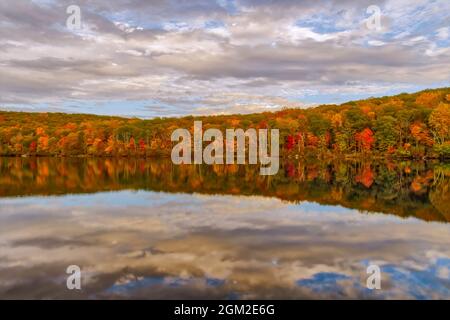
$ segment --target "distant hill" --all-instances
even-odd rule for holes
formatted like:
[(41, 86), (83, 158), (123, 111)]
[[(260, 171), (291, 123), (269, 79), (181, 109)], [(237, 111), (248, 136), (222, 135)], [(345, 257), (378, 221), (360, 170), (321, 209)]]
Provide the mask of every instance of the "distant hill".
[(243, 115), (191, 116), (179, 118), (158, 118), (147, 120), (80, 114), (12, 112), (0, 111), (0, 155), (7, 156), (33, 155), (48, 156), (109, 156), (154, 157), (170, 155), (173, 144), (170, 139), (171, 133), (178, 128), (193, 129), (194, 120), (203, 120), (203, 129), (216, 128), (223, 130), (231, 128), (241, 128), (245, 130), (249, 128), (275, 128), (280, 130), (281, 155), (285, 157), (295, 156), (300, 157), (370, 157), (368, 156), (411, 158), (450, 158), (450, 88), (441, 88), (406, 94), (348, 102), (340, 105), (324, 105), (307, 109), (284, 109), (280, 111)]

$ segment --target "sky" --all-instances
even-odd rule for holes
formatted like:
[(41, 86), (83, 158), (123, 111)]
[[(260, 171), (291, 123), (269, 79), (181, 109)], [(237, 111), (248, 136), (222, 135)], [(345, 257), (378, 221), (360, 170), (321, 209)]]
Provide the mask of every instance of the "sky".
[[(285, 107), (309, 107), (316, 104), (333, 103), (448, 86), (450, 81), (450, 1), (446, 0), (211, 0), (95, 0), (1, 0), (0, 5), (0, 108), (6, 110), (41, 111), (102, 114), (146, 118), (189, 115), (247, 113), (275, 110)], [(76, 4), (80, 9), (80, 27), (74, 27), (66, 21), (72, 17), (66, 8)], [(368, 7), (379, 7), (379, 26), (374, 28), (376, 13)]]

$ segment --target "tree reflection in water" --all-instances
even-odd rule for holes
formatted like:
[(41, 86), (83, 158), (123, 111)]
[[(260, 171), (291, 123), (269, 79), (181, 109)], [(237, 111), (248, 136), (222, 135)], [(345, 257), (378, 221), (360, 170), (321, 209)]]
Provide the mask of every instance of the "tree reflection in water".
[(173, 165), (169, 159), (148, 160), (142, 159), (106, 158), (0, 158), (0, 197), (9, 197), (33, 195), (58, 195), (78, 193), (90, 193), (125, 189), (187, 193), (239, 195), (257, 195), (277, 198), (291, 202), (312, 201), (321, 204), (338, 205), (359, 210), (363, 212), (379, 212), (404, 217), (414, 217), (427, 221), (450, 222), (450, 164), (437, 162), (349, 161), (310, 162), (304, 161), (284, 161), (278, 174), (274, 176), (259, 176), (259, 166), (241, 165)]

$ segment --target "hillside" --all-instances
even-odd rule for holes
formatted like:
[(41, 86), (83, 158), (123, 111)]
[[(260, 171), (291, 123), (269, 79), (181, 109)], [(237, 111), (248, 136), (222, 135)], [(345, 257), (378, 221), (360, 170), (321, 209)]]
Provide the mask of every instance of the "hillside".
[(277, 112), (242, 115), (186, 117), (180, 118), (159, 118), (148, 120), (78, 114), (9, 112), (0, 110), (0, 155), (9, 156), (31, 155), (48, 156), (113, 156), (148, 157), (169, 156), (173, 144), (170, 139), (172, 131), (178, 128), (192, 129), (194, 120), (203, 120), (203, 129), (216, 128), (223, 130), (230, 128), (276, 128), (280, 130), (281, 156), (297, 156), (331, 157), (340, 156), (384, 156), (407, 158), (450, 158), (450, 88), (440, 88), (416, 93), (354, 101), (338, 105), (324, 105), (308, 109), (284, 109)]

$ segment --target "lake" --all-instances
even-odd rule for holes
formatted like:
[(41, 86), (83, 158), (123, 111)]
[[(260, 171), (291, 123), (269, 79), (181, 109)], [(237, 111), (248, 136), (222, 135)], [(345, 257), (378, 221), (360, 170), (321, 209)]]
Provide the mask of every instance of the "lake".
[[(450, 299), (450, 164), (440, 162), (346, 161), (283, 161), (276, 176), (259, 176), (259, 166), (229, 165), (173, 165), (170, 160), (82, 158), (0, 158), (0, 299), (127, 299), (131, 298), (162, 299)], [(66, 268), (74, 264), (81, 268), (82, 290), (68, 290)], [(372, 265), (379, 266), (381, 273), (381, 290), (367, 288), (367, 268)]]

